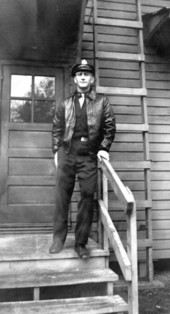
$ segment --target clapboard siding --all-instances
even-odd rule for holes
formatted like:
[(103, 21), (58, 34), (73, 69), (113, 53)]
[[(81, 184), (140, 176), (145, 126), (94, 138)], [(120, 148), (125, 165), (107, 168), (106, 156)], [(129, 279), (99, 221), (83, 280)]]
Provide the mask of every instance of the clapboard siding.
[[(153, 243), (153, 259), (170, 258), (170, 182), (170, 108), (169, 104), (170, 90), (170, 59), (168, 58), (161, 57), (154, 51), (147, 48), (145, 49), (146, 61), (146, 82), (148, 94), (148, 116), (150, 127), (150, 155), (152, 162), (151, 181), (152, 197), (152, 213)], [(163, 7), (170, 7), (169, 1), (165, 0), (160, 1), (158, 0), (152, 0), (149, 2), (146, 0), (142, 0), (142, 10), (143, 14), (150, 13), (160, 10)]]
[[(139, 62), (133, 61), (108, 60), (100, 58), (98, 59), (99, 73), (99, 85), (109, 87), (141, 88)], [(138, 34), (138, 30), (119, 27), (97, 26), (98, 39), (98, 49), (102, 52), (112, 52), (137, 54), (139, 51)], [(120, 131), (118, 130), (110, 152), (110, 159), (114, 167), (114, 162), (135, 161), (144, 161), (143, 140), (141, 132)], [(123, 170), (117, 169), (118, 174), (126, 186), (128, 186), (133, 192), (137, 202), (137, 219), (138, 239), (144, 239), (147, 237), (146, 232), (145, 211), (144, 207), (145, 193), (144, 170)], [(109, 95), (110, 104), (113, 108), (116, 118), (116, 122), (120, 124), (122, 123), (129, 124), (134, 123), (139, 124), (143, 123), (141, 102), (140, 97)], [(98, 1), (97, 0), (98, 10), (98, 17), (121, 19), (136, 20), (137, 16), (135, 0), (126, 0), (120, 1), (116, 0)], [(89, 15), (91, 11), (91, 1), (88, 1), (88, 8), (86, 11), (82, 47), (82, 58), (86, 58), (89, 62), (93, 62), (94, 54), (94, 41), (92, 19)], [(127, 228), (125, 215), (112, 190), (109, 184), (109, 211), (122, 240), (126, 242), (126, 232)], [(138, 255), (139, 259), (145, 259), (146, 257), (144, 250), (139, 250)]]
[[(153, 51), (145, 49), (146, 59), (146, 77), (149, 127), (150, 129), (149, 137), (150, 143), (151, 172), (152, 186), (151, 184), (153, 204), (152, 206), (153, 218), (153, 238), (154, 258), (165, 258), (170, 257), (170, 249), (168, 239), (170, 240), (170, 215), (168, 211), (170, 208), (170, 141), (170, 108), (169, 104), (170, 94), (170, 59), (165, 59), (160, 57)], [(99, 60), (99, 83), (103, 86), (131, 87), (136, 88), (140, 87), (139, 63), (136, 62), (112, 60)], [(138, 53), (138, 30), (118, 27), (98, 26), (98, 47), (100, 51), (111, 52)], [(143, 144), (141, 135), (128, 132), (124, 133), (118, 131), (114, 142), (111, 148), (111, 161), (142, 161), (144, 157), (143, 150)], [(140, 101), (140, 97), (120, 96), (109, 96), (110, 103), (113, 107), (115, 114), (117, 123), (142, 123), (142, 114)], [(104, 1), (98, 0), (98, 16), (107, 18), (136, 20), (137, 15), (136, 10), (135, 0), (110, 0)], [(94, 51), (94, 42), (92, 22), (92, 17), (88, 17), (91, 12), (91, 1), (88, 1), (88, 6), (86, 12), (82, 48), (82, 58), (86, 58), (93, 63)], [(131, 188), (137, 200), (137, 205), (144, 197), (144, 176), (142, 171), (131, 171), (127, 172), (117, 170), (124, 183)], [(142, 14), (155, 12), (163, 7), (170, 7), (169, 0), (141, 0), (142, 4)], [(117, 227), (121, 229), (120, 225), (125, 227), (124, 218), (121, 218), (119, 205), (115, 203), (114, 195), (110, 192), (109, 197), (110, 201), (109, 206), (112, 217), (117, 223)], [(145, 224), (144, 219), (144, 212), (141, 208), (137, 208), (138, 212), (138, 229)], [(140, 217), (142, 217), (141, 224), (140, 223)], [(160, 245), (164, 242), (163, 246)]]

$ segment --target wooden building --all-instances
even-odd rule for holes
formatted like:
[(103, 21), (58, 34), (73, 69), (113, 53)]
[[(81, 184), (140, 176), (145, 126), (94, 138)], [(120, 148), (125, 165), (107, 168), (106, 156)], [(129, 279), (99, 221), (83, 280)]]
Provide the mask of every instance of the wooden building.
[[(130, 188), (134, 195), (137, 205), (138, 249), (139, 273), (141, 277), (148, 275), (152, 280), (152, 261), (170, 258), (170, 124), (169, 120), (170, 112), (169, 106), (170, 90), (170, 45), (168, 39), (170, 28), (169, 16), (166, 14), (170, 5), (168, 0), (140, 0), (99, 0), (95, 1), (77, 0), (28, 0), (0, 0), (0, 76), (1, 80), (0, 89), (0, 126), (1, 141), (0, 146), (0, 229), (1, 235), (51, 234), (53, 212), (55, 204), (55, 171), (51, 149), (51, 123), (55, 108), (63, 98), (70, 94), (74, 88), (70, 73), (71, 66), (82, 58), (94, 64), (96, 71), (96, 88), (98, 92), (107, 94), (114, 109), (117, 123), (117, 134), (111, 150), (111, 162), (124, 184)], [(126, 226), (124, 213), (119, 206), (113, 192), (109, 192), (109, 208), (112, 218), (123, 241), (125, 241)], [(69, 230), (73, 234), (76, 214), (76, 205), (79, 195), (79, 188), (76, 184), (71, 206)], [(97, 229), (97, 210), (93, 224), (92, 237), (95, 241), (99, 237)], [(115, 261), (115, 256), (113, 251), (109, 260)], [(156, 15), (156, 21), (152, 22)]]
[[(169, 144), (170, 139), (169, 118), (169, 81), (170, 59), (169, 54), (170, 50), (169, 37), (170, 28), (169, 15), (169, 1), (149, 1), (141, 0), (141, 12), (137, 6), (136, 1), (130, 0), (125, 1), (109, 0), (107, 1), (97, 1), (97, 17), (101, 18), (96, 27), (92, 25), (93, 13), (91, 9), (91, 4), (89, 0), (85, 20), (82, 48), (82, 57), (87, 58), (91, 61), (95, 60), (99, 76), (98, 85), (104, 87), (102, 91), (108, 93), (116, 115), (118, 130), (112, 149), (111, 158), (114, 167), (123, 181), (133, 192), (137, 202), (138, 226), (138, 253), (140, 276), (146, 275), (145, 263), (146, 259), (149, 265), (153, 261), (170, 258), (170, 228), (170, 215), (169, 206), (170, 194), (169, 177), (170, 173)], [(123, 238), (124, 226), (122, 214), (116, 207), (114, 197), (110, 195), (112, 217)], [(129, 26), (123, 27), (123, 22), (135, 21), (141, 17), (143, 24), (143, 40), (144, 48), (140, 47), (141, 36), (140, 31)], [(129, 55), (138, 53), (143, 49), (145, 62), (135, 60)], [(143, 87), (147, 89), (147, 95), (138, 94), (136, 90)], [(112, 27), (107, 20), (111, 18), (114, 20)], [(143, 123), (148, 125), (148, 130), (141, 127)], [(142, 163), (149, 161), (150, 165)]]
[[(138, 257), (141, 262), (147, 260), (150, 265), (149, 259), (153, 260), (166, 259), (170, 258), (169, 235), (169, 200), (170, 196), (169, 185), (169, 108), (169, 26), (169, 1), (141, 1), (141, 12), (139, 12), (135, 1), (113, 1), (98, 1), (97, 8), (98, 17), (106, 19), (95, 27), (91, 26), (92, 20), (91, 1), (87, 6), (82, 48), (82, 56), (91, 60), (95, 58), (99, 71), (99, 85), (103, 87), (113, 87), (112, 91), (106, 88), (101, 90), (109, 94), (111, 103), (113, 104), (118, 126), (118, 132), (112, 148), (112, 158), (113, 164), (124, 183), (130, 187), (137, 201), (138, 215), (138, 242), (139, 246)], [(133, 21), (137, 19), (137, 13), (141, 14), (143, 25), (143, 35), (140, 34), (139, 29), (134, 29), (127, 24), (126, 28), (121, 25), (122, 21)], [(112, 203), (113, 220), (117, 222), (117, 227), (123, 234), (124, 228), (121, 215)], [(134, 60), (129, 55), (139, 53), (141, 49), (141, 35), (144, 45), (143, 50), (145, 62)], [(147, 88), (147, 95), (138, 94), (136, 90), (142, 87)], [(144, 264), (140, 262), (141, 275), (146, 274)], [(149, 131), (142, 129), (141, 123), (147, 124)], [(107, 21), (110, 17), (114, 20), (112, 28)], [(150, 165), (141, 163), (150, 161)], [(130, 90), (122, 90), (126, 87)], [(91, 11), (91, 18), (88, 17)], [(129, 123), (129, 127), (124, 125)], [(138, 125), (138, 129), (134, 125)]]
[(168, 1), (151, 1), (152, 5), (147, 5), (146, 1), (143, 1), (143, 14), (147, 16), (151, 22), (155, 15), (157, 19), (155, 26), (148, 42), (146, 37), (145, 53), (146, 59), (146, 81), (148, 110), (149, 132), (150, 147), (151, 169), (152, 217), (153, 253), (153, 260), (165, 259), (169, 259), (170, 255), (170, 232), (169, 228), (170, 222), (170, 214), (169, 207), (170, 193), (169, 184), (170, 174), (169, 169), (170, 165), (169, 152), (170, 128), (169, 123), (169, 84), (170, 62), (169, 51), (170, 47), (168, 38), (170, 30), (169, 17), (167, 18), (170, 6)]

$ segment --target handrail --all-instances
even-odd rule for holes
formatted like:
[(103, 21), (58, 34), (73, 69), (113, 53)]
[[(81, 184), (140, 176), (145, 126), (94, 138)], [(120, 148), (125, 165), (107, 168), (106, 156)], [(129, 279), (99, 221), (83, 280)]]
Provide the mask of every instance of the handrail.
[[(101, 168), (103, 172), (103, 191), (105, 191), (104, 198), (99, 200), (99, 208), (100, 212), (101, 220), (103, 224), (105, 233), (110, 241), (110, 244), (114, 250), (116, 257), (118, 261), (123, 274), (124, 278), (128, 283), (128, 287), (129, 311), (130, 314), (138, 314), (138, 291), (137, 268), (137, 238), (136, 215), (136, 203), (133, 195), (129, 188), (124, 186), (124, 185), (110, 163), (110, 162), (103, 158), (99, 162)], [(108, 212), (108, 203), (105, 198), (108, 198), (108, 193), (106, 185), (108, 179), (113, 189), (115, 194), (122, 205), (126, 215), (127, 223), (127, 252), (125, 250), (118, 233), (114, 225)]]
[(126, 212), (132, 211), (133, 208), (134, 198), (130, 190), (125, 187), (113, 168), (110, 163), (110, 162), (103, 158), (102, 157), (101, 163), (101, 167), (103, 171), (111, 185), (115, 193), (122, 205), (125, 211)]
[(111, 244), (113, 248), (118, 261), (119, 261), (120, 266), (125, 279), (125, 280), (130, 281), (131, 279), (131, 263), (125, 250), (121, 241), (118, 233), (112, 221), (104, 204), (102, 200), (99, 200), (100, 210), (101, 218), (104, 228), (106, 231)]

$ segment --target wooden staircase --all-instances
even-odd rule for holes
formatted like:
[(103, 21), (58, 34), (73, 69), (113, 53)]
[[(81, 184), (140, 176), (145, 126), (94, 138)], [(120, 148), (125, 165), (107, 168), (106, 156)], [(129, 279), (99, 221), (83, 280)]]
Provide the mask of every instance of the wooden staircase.
[[(99, 208), (100, 218), (99, 223), (103, 240), (101, 245), (90, 239), (88, 245), (90, 256), (89, 260), (80, 260), (74, 250), (74, 236), (68, 235), (64, 248), (59, 254), (49, 254), (49, 248), (53, 238), (50, 234), (19, 234), (9, 235), (5, 234), (0, 236), (0, 247), (1, 251), (0, 260), (0, 313), (21, 314), (45, 313), (49, 314), (56, 313), (61, 314), (90, 313), (96, 314), (121, 313), (138, 314), (138, 291), (137, 268), (137, 239), (136, 216), (136, 204), (133, 195), (129, 189), (125, 187), (112, 167), (108, 160), (103, 159), (99, 162), (103, 177), (102, 184), (103, 186), (99, 201)], [(109, 181), (125, 213), (127, 222), (127, 252), (121, 241), (118, 233), (112, 221), (108, 211), (108, 181)], [(119, 296), (113, 294), (113, 286), (118, 277), (114, 272), (109, 269), (109, 249), (108, 242), (113, 248), (128, 287), (128, 304)], [(15, 300), (7, 297), (11, 290), (20, 292)], [(31, 295), (26, 293), (26, 288), (32, 291)]]
[[(74, 237), (69, 234), (64, 248), (61, 253), (52, 255), (48, 253), (49, 247), (52, 240), (52, 236), (48, 234), (19, 234), (17, 235), (1, 235), (0, 240), (1, 255), (0, 258), (0, 297), (1, 301), (0, 306), (0, 313), (6, 314), (21, 313), (29, 314), (36, 313), (49, 314), (56, 313), (60, 314), (87, 313), (95, 314), (102, 313), (127, 313), (129, 307), (124, 300), (118, 295), (113, 295), (113, 288), (114, 282), (118, 280), (118, 276), (113, 271), (108, 268), (108, 258), (109, 254), (108, 250), (101, 249), (100, 245), (90, 239), (88, 245), (90, 256), (89, 260), (80, 260), (74, 250)], [(20, 301), (16, 300), (12, 302), (8, 299), (8, 289), (18, 289), (21, 293)], [(44, 297), (42, 290), (46, 288), (54, 289), (54, 297)], [(32, 292), (32, 300), (24, 299), (24, 290), (30, 288)]]

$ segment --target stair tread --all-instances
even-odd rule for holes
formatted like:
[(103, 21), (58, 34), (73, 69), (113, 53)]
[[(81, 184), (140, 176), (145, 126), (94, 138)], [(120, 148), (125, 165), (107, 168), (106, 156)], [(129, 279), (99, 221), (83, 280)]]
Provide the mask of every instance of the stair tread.
[(67, 299), (49, 300), (18, 302), (10, 302), (0, 303), (0, 312), (7, 314), (22, 314), (20, 313), (28, 314), (39, 313), (44, 314), (48, 313), (49, 314), (78, 314), (76, 313), (83, 314), (87, 313), (90, 314), (101, 314), (116, 313), (128, 310), (128, 306), (124, 300), (118, 295), (112, 296), (102, 296), (81, 298)]
[[(54, 259), (77, 258), (77, 254), (74, 250), (74, 242), (75, 244), (74, 236), (70, 234), (67, 237), (66, 242), (63, 249), (60, 253), (56, 254), (49, 254), (49, 248), (52, 243), (52, 234), (22, 234), (18, 235), (1, 235), (0, 240), (1, 253), (0, 257), (0, 261), (6, 261), (11, 260), (9, 261), (24, 260), (39, 260), (39, 259), (43, 260)], [(93, 240), (89, 239), (87, 247), (92, 257), (97, 256), (108, 256), (109, 252), (101, 249), (100, 245)]]
[(71, 271), (42, 273), (20, 274), (0, 275), (0, 289), (15, 288), (41, 287), (46, 286), (59, 286), (70, 285), (90, 283), (113, 282), (118, 280), (117, 274), (108, 268), (102, 269), (95, 270), (97, 269)]

